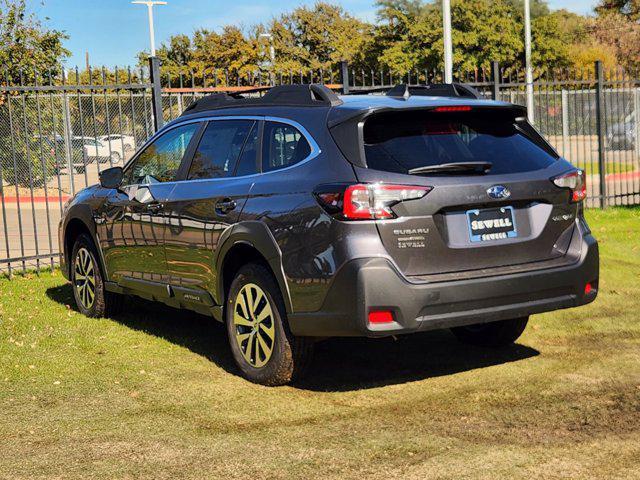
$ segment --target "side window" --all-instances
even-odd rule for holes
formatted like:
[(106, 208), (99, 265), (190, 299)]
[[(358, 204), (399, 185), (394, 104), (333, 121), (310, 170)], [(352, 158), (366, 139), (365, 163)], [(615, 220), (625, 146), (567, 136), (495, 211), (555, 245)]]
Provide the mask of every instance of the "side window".
[(142, 152), (125, 174), (125, 184), (149, 184), (173, 181), (181, 163), (182, 159), (193, 136), (200, 126), (197, 122), (174, 128), (157, 139)]
[(235, 176), (243, 176), (257, 173), (256, 163), (259, 143), (259, 126), (258, 122), (255, 122), (244, 147), (236, 169)]
[(228, 177), (232, 175), (239, 157), (255, 122), (250, 120), (218, 120), (209, 122), (197, 148), (188, 174), (188, 179), (204, 179)]
[(264, 129), (262, 159), (262, 168), (264, 172), (273, 170), (293, 165), (303, 160), (310, 155), (311, 151), (309, 144), (303, 135), (294, 127), (283, 123), (273, 122), (267, 122)]

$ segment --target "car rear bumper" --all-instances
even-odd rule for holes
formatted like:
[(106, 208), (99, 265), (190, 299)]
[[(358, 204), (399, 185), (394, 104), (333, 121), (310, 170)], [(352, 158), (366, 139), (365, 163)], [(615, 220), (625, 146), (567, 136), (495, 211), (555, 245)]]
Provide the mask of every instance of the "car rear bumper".
[[(344, 265), (336, 276), (321, 309), (317, 312), (288, 314), (291, 333), (301, 336), (365, 336), (374, 337), (453, 327), (520, 317), (543, 312), (579, 306), (592, 302), (597, 296), (599, 269), (599, 257), (597, 241), (590, 235), (585, 235), (582, 240), (581, 254), (578, 261), (570, 265), (515, 274), (443, 282), (411, 283), (385, 258), (370, 258), (354, 260)], [(393, 312), (395, 322), (388, 324), (368, 324), (367, 317), (371, 310), (389, 310)], [(585, 294), (586, 283), (592, 284), (592, 292)]]

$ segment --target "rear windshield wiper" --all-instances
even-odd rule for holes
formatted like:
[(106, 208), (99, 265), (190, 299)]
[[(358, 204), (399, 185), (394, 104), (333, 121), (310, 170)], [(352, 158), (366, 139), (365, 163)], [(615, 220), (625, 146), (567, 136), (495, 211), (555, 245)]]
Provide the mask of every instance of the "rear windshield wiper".
[(415, 175), (430, 173), (462, 172), (472, 172), (481, 174), (485, 174), (489, 172), (493, 164), (490, 162), (459, 162), (455, 163), (448, 163), (419, 167), (408, 170), (408, 174)]

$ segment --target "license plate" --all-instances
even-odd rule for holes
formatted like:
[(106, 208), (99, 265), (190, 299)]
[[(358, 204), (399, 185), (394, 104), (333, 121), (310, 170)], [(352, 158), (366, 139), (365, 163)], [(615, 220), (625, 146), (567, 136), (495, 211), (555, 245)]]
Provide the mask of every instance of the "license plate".
[(514, 218), (513, 208), (509, 206), (491, 209), (473, 210), (466, 211), (467, 215), (470, 237), (471, 242), (480, 242), (500, 240), (517, 237), (517, 231)]

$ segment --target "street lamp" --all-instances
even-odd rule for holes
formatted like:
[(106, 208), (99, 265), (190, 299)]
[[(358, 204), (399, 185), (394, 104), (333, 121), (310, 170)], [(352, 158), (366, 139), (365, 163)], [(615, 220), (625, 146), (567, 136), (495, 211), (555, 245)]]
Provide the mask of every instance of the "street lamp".
[(443, 12), (444, 61), (445, 69), (445, 83), (449, 84), (453, 83), (453, 63), (452, 40), (451, 11), (450, 0), (442, 0)]
[(271, 66), (274, 67), (275, 65), (275, 51), (273, 43), (273, 35), (270, 33), (261, 33), (260, 35), (259, 33), (259, 38), (263, 38), (268, 40), (270, 47), (270, 56)]
[(524, 0), (525, 44), (525, 71), (526, 76), (525, 80), (526, 86), (526, 95), (528, 118), (531, 123), (533, 123), (535, 119), (534, 114), (533, 77), (531, 59), (531, 52), (532, 48), (531, 43), (531, 25), (530, 4), (530, 0)]
[(150, 36), (151, 56), (155, 57), (156, 53), (155, 48), (155, 42), (153, 14), (153, 6), (158, 5), (165, 5), (168, 3), (165, 1), (151, 0), (137, 0), (130, 3), (134, 4), (138, 4), (147, 5), (148, 9), (149, 32)]

